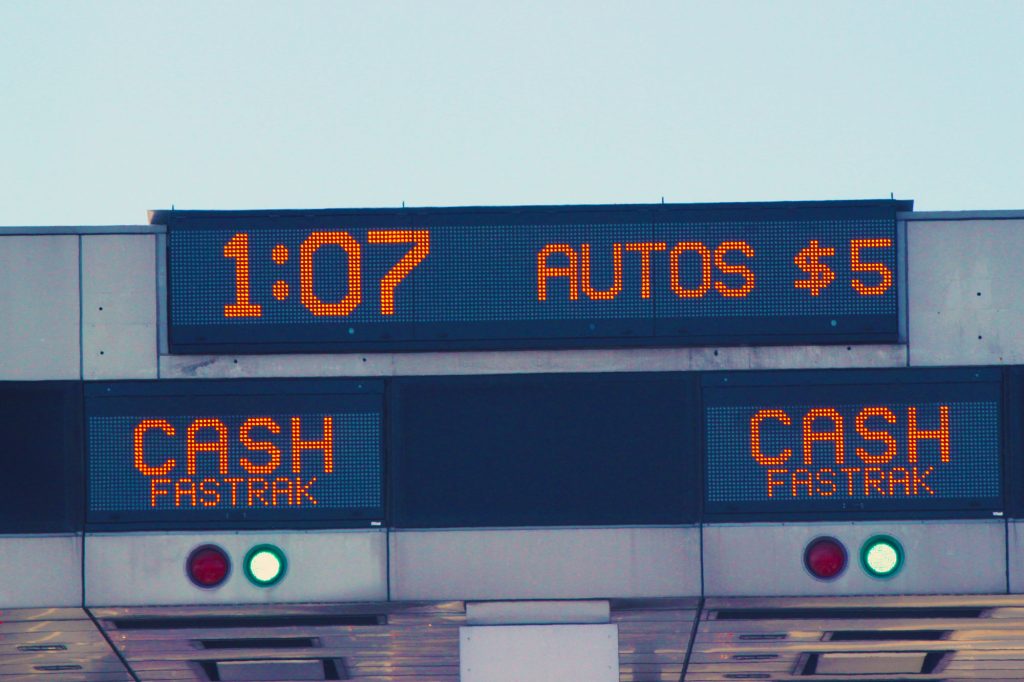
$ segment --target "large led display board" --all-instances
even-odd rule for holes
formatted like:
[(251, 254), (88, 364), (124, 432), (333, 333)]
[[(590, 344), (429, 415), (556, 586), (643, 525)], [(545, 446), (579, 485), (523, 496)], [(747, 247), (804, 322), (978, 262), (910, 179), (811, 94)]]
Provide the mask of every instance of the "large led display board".
[(774, 514), (801, 514), (851, 516), (880, 513), (913, 515), (930, 512), (976, 514), (1003, 512), (1002, 486), (1001, 375), (997, 369), (957, 370), (921, 370), (794, 372), (708, 375), (703, 379), (705, 511), (709, 514), (749, 514), (768, 519)]
[(912, 202), (887, 201), (693, 205), (651, 205), (225, 212), (156, 211), (150, 219), (168, 228), (169, 344), (171, 352), (280, 352), (681, 345), (897, 342), (899, 329), (900, 263), (896, 216)]
[(309, 525), (366, 525), (383, 520), (382, 383), (333, 380), (269, 381), (174, 381), (91, 384), (86, 385), (87, 524), (246, 526), (262, 523)]

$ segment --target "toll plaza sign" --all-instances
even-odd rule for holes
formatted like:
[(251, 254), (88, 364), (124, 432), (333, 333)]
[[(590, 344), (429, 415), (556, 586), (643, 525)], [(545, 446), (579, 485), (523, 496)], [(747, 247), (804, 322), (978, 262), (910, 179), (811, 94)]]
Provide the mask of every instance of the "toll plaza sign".
[(361, 525), (383, 518), (382, 411), (382, 388), (373, 382), (304, 380), (298, 381), (133, 382), (114, 384), (90, 384), (86, 389), (88, 468), (88, 522), (95, 523), (248, 525), (261, 522), (335, 523)]
[(750, 375), (708, 375), (704, 380), (705, 507), (709, 513), (824, 513), (921, 512), (926, 511), (976, 513), (1002, 510), (1001, 393), (1000, 374), (993, 370), (788, 372)]
[(169, 341), (171, 352), (297, 352), (347, 350), (425, 350), (475, 348), (894, 342), (898, 340), (900, 264), (896, 212), (911, 209), (911, 201), (865, 201), (762, 204), (576, 206), (294, 211), (158, 211), (151, 220), (168, 227)]

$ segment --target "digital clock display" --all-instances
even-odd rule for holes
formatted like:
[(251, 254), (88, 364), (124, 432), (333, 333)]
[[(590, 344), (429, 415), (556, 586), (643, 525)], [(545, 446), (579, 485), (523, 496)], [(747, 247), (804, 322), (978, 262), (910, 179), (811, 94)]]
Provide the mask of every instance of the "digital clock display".
[(256, 522), (262, 521), (363, 522), (383, 519), (382, 478), (382, 389), (374, 384), (327, 380), (295, 382), (238, 381), (232, 382), (133, 382), (117, 384), (90, 384), (86, 390), (88, 466), (88, 521), (95, 523)]
[(151, 220), (168, 226), (169, 337), (171, 352), (260, 352), (665, 345), (825, 342), (896, 342), (898, 335), (899, 267), (896, 211), (909, 208), (909, 202), (878, 201), (779, 204), (586, 206), (517, 208), (213, 212), (157, 211)]
[(1001, 509), (1001, 396), (998, 372), (949, 370), (940, 372), (781, 373), (757, 376), (711, 376), (705, 379), (704, 397), (706, 510), (711, 513), (775, 512), (851, 512), (940, 510), (970, 512)]

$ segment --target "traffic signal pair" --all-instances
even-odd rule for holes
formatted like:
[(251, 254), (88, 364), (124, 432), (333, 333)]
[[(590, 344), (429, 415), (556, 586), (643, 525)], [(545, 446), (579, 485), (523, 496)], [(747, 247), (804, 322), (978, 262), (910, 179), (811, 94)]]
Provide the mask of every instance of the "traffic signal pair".
[[(200, 588), (209, 589), (215, 588), (224, 583), (231, 571), (231, 561), (226, 551), (219, 546), (207, 544), (195, 548), (189, 555), (186, 561), (186, 573), (192, 582)], [(274, 545), (261, 544), (253, 547), (246, 553), (242, 564), (244, 574), (250, 582), (258, 587), (269, 587), (278, 583), (284, 578), (287, 570), (287, 559), (283, 551)]]
[[(859, 556), (862, 569), (869, 575), (875, 578), (891, 578), (899, 572), (904, 560), (904, 552), (901, 544), (893, 537), (886, 535), (874, 535), (862, 545)], [(804, 552), (804, 565), (814, 577), (824, 580), (834, 579), (841, 575), (847, 566), (848, 556), (845, 546), (834, 537), (818, 537), (808, 544)]]

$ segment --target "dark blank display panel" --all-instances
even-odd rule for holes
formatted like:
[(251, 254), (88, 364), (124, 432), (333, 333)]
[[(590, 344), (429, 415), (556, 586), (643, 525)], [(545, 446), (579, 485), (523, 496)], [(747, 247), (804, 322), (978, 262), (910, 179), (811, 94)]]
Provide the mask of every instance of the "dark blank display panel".
[(382, 383), (330, 380), (299, 380), (291, 381), (175, 381), (88, 385), (86, 411), (88, 462), (88, 522), (95, 523), (248, 525), (270, 523), (365, 525), (383, 520)]
[(680, 523), (696, 521), (700, 496), (697, 472), (698, 416), (695, 379), (681, 375), (648, 374), (640, 375), (547, 375), (397, 379), (394, 385), (392, 496), (395, 527), (454, 527)]
[(1006, 488), (1008, 500), (1008, 515), (1018, 519), (1024, 518), (1024, 418), (1024, 366), (1006, 368), (1006, 422), (1005, 426), (1006, 442)]
[(998, 370), (926, 370), (922, 371), (782, 373), (754, 375), (708, 375), (704, 380), (705, 503), (708, 513), (754, 513), (770, 519), (772, 513), (964, 512), (1002, 511), (1002, 387)]
[(0, 432), (4, 433), (0, 456), (0, 533), (70, 532), (81, 528), (82, 518), (81, 384), (76, 382), (0, 382)]
[(911, 208), (911, 202), (865, 201), (767, 204), (575, 206), (295, 211), (158, 211), (152, 221), (168, 226), (169, 338), (171, 352), (299, 352), (343, 350), (410, 350), (733, 344), (843, 343), (896, 342), (898, 337), (900, 264), (895, 213)]

